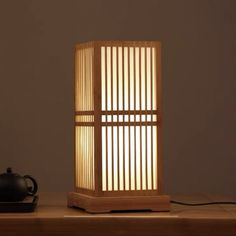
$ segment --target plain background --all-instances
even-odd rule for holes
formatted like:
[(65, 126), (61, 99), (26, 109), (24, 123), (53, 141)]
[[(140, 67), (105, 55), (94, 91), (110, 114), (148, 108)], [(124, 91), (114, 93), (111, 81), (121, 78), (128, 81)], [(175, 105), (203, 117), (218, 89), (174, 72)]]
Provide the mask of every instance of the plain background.
[(236, 0), (83, 0), (0, 0), (0, 173), (10, 166), (22, 174), (32, 174), (39, 182), (41, 191), (68, 191), (73, 189), (73, 83), (74, 47), (77, 42), (93, 40), (160, 40), (163, 46), (162, 53), (164, 126), (164, 188), (166, 193), (215, 193), (236, 195), (236, 105)]

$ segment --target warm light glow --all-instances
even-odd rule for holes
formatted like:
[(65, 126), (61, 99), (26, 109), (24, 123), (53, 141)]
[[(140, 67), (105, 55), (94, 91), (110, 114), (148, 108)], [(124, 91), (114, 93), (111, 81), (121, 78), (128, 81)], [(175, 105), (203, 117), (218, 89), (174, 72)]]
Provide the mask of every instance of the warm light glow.
[[(95, 117), (95, 92), (101, 93), (101, 110), (99, 114), (100, 124), (99, 123), (101, 142), (101, 153), (97, 153), (101, 162), (101, 191), (108, 192), (151, 190), (156, 190), (158, 186), (157, 149), (157, 123), (158, 119), (157, 108), (157, 93), (156, 48), (152, 46), (102, 46), (100, 49), (101, 54), (100, 75), (94, 75), (94, 50), (92, 47), (77, 49), (76, 54), (75, 106), (76, 108), (75, 120), (76, 124), (75, 133), (75, 147), (76, 187), (80, 189), (95, 190), (95, 171), (98, 167), (95, 164), (95, 144), (96, 140)], [(101, 91), (94, 87), (96, 79), (101, 79)]]
[[(156, 83), (155, 48), (147, 47), (116, 47), (101, 47), (101, 84), (102, 112), (111, 111), (111, 114), (103, 115), (101, 119), (104, 126), (102, 128), (102, 187), (103, 191), (142, 190), (148, 190), (157, 189), (157, 170), (156, 166), (157, 162), (157, 146), (156, 125), (151, 126), (142, 124), (128, 126), (129, 122), (157, 122), (157, 114), (146, 114), (146, 111), (156, 110)], [(115, 125), (113, 126), (107, 126), (107, 122), (125, 122), (128, 124), (124, 126)], [(129, 111), (141, 112), (143, 114), (129, 114)], [(120, 115), (112, 114), (115, 111), (120, 111)]]
[[(76, 177), (76, 187), (88, 189), (94, 189), (94, 127), (88, 126), (76, 126), (75, 131), (75, 155)], [(77, 50), (76, 55), (76, 68), (75, 89), (76, 87), (75, 96), (75, 101), (76, 111), (94, 111), (93, 88), (93, 48), (87, 48), (85, 49)], [(76, 115), (75, 122), (81, 123), (86, 122), (94, 122), (94, 115)]]

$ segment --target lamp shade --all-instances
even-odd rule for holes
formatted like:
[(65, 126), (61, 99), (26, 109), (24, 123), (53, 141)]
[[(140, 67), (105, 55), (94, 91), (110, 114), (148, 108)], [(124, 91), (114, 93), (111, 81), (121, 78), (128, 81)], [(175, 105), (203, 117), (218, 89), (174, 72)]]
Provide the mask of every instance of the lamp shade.
[(106, 212), (114, 210), (142, 210), (165, 211), (169, 210), (169, 197), (162, 194), (162, 121), (161, 98), (161, 75), (160, 60), (161, 56), (160, 43), (156, 41), (96, 41), (92, 42), (77, 44), (75, 54), (75, 191), (68, 194), (68, 206), (75, 206), (83, 208), (89, 212)]

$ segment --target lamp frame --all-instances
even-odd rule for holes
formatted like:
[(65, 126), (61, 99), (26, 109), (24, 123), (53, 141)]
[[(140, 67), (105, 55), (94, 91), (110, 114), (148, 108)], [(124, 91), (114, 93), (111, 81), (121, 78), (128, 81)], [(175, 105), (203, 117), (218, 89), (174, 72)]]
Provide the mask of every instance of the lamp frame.
[[(77, 50), (89, 48), (93, 48), (93, 71), (92, 75), (93, 85), (93, 91), (94, 111), (75, 111), (75, 115), (94, 115), (94, 122), (77, 122), (75, 118), (75, 127), (79, 125), (90, 126), (94, 126), (94, 189), (79, 188), (75, 186), (74, 192), (68, 193), (68, 207), (77, 207), (85, 209), (88, 212), (94, 213), (109, 212), (115, 210), (141, 210), (164, 211), (170, 211), (170, 200), (169, 196), (163, 194), (162, 163), (163, 152), (162, 145), (163, 140), (162, 121), (162, 106), (161, 73), (161, 43), (157, 41), (93, 41), (91, 42), (77, 44), (75, 50), (75, 63), (77, 59), (76, 54)], [(141, 47), (148, 47), (155, 48), (156, 52), (156, 86), (157, 122), (157, 153), (157, 189), (147, 190), (103, 191), (102, 184), (102, 128), (102, 115), (106, 115), (111, 113), (102, 110), (101, 85), (102, 78), (101, 73), (101, 47)], [(123, 111), (123, 113), (138, 115), (139, 114), (148, 114), (146, 109), (139, 113), (135, 111)], [(75, 154), (74, 163), (76, 166), (76, 137), (75, 140), (74, 146)], [(75, 169), (75, 184), (78, 177)], [(119, 110), (118, 110), (112, 113), (111, 114), (119, 114)], [(131, 126), (130, 120), (128, 122), (124, 122)], [(147, 121), (145, 121), (143, 125), (147, 125)], [(75, 74), (77, 69), (75, 64)], [(76, 85), (76, 75), (75, 77), (75, 87)], [(136, 123), (141, 123), (143, 122), (136, 121)], [(76, 93), (75, 95), (75, 104), (76, 102)], [(151, 115), (154, 114), (151, 110)], [(117, 122), (118, 127), (120, 122)]]

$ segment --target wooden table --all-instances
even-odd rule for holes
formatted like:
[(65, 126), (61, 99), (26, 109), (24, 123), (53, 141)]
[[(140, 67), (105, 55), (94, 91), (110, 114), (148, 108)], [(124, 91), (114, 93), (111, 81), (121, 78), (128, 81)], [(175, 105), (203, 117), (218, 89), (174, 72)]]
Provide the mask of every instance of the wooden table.
[[(109, 235), (124, 236), (122, 235), (137, 236), (141, 235), (148, 236), (157, 235), (166, 236), (173, 235), (184, 236), (211, 235), (216, 236), (221, 235), (236, 235), (236, 205), (213, 205), (196, 207), (182, 206), (172, 204), (171, 211), (162, 213), (144, 212), (115, 213), (107, 214), (89, 214), (81, 210), (66, 208), (66, 194), (60, 193), (39, 193), (40, 200), (37, 211), (33, 213), (0, 213), (0, 235), (6, 236), (11, 235), (48, 235), (46, 236), (57, 235), (59, 236), (64, 235), (79, 235), (83, 236), (94, 235)], [(225, 197), (201, 195), (196, 195), (192, 196), (178, 196), (172, 197), (178, 200), (193, 202), (200, 202), (216, 200), (218, 201), (227, 200), (233, 200)]]

